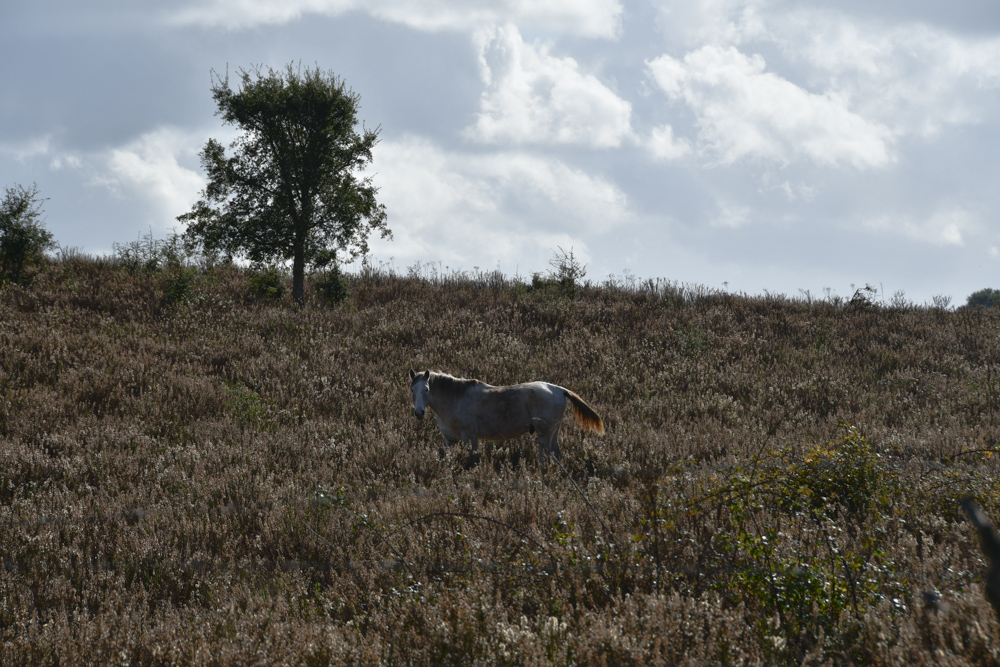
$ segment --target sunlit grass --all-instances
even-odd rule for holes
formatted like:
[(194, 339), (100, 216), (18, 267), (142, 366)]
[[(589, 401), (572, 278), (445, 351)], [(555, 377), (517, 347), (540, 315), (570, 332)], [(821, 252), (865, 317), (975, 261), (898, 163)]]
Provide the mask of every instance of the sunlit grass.
[[(956, 657), (977, 663), (998, 660), (997, 618), (982, 596), (983, 567), (974, 531), (963, 521), (956, 499), (971, 492), (989, 515), (998, 517), (998, 312), (740, 296), (666, 282), (611, 281), (602, 285), (518, 281), (499, 274), (360, 271), (336, 300), (314, 289), (300, 308), (262, 272), (230, 266), (130, 267), (105, 259), (67, 255), (25, 287), (5, 285), (0, 297), (0, 664), (500, 663), (679, 664), (825, 661), (900, 664)], [(461, 448), (446, 450), (432, 420), (413, 420), (406, 380), (408, 369), (432, 368), (497, 384), (542, 379), (574, 389), (603, 415), (607, 436), (585, 435), (567, 419), (561, 468), (538, 469), (532, 440), (485, 444), (478, 466)], [(923, 592), (940, 591), (941, 603), (928, 608)]]

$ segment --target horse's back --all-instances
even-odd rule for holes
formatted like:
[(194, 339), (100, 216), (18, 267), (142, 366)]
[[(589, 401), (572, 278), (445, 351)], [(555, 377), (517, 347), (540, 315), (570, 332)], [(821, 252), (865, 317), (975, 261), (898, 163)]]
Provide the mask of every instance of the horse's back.
[(475, 424), (473, 428), (481, 438), (503, 440), (518, 437), (533, 430), (545, 428), (560, 416), (565, 408), (565, 398), (558, 387), (544, 382), (530, 382), (515, 385), (499, 386), (484, 385), (476, 387), (468, 407)]
[(545, 382), (537, 381), (501, 387), (495, 387), (488, 391), (495, 396), (494, 400), (498, 406), (502, 406), (508, 409), (520, 410), (522, 414), (533, 420), (541, 419), (549, 421), (561, 415), (566, 406), (565, 394), (561, 387)]

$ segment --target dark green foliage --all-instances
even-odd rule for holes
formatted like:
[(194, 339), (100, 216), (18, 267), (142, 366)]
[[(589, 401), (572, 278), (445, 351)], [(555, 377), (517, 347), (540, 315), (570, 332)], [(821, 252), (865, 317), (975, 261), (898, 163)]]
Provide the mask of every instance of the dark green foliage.
[(249, 284), (252, 296), (257, 300), (272, 301), (280, 299), (287, 292), (286, 277), (282, 268), (276, 265), (257, 265), (249, 269)]
[(266, 402), (255, 392), (235, 383), (225, 382), (224, 386), (225, 396), (224, 405), (231, 418), (239, 426), (241, 430), (252, 429), (273, 430), (274, 425), (271, 419), (271, 411)]
[(196, 255), (186, 247), (180, 234), (173, 232), (163, 239), (156, 239), (151, 231), (134, 241), (121, 244), (117, 243), (113, 244), (114, 254), (112, 260), (117, 267), (131, 274), (145, 274), (155, 278), (163, 295), (163, 304), (167, 306), (190, 302), (195, 296), (195, 288), (200, 275), (199, 268), (195, 265)]
[(567, 252), (560, 247), (553, 253), (553, 258), (548, 262), (552, 268), (548, 273), (548, 277), (544, 277), (539, 273), (532, 274), (532, 289), (541, 289), (549, 287), (556, 287), (560, 293), (570, 296), (575, 295), (577, 287), (586, 274), (586, 266), (577, 260), (572, 248)]
[(350, 293), (349, 282), (346, 276), (342, 273), (338, 264), (334, 263), (313, 274), (313, 284), (323, 300), (328, 304), (333, 305), (340, 303), (347, 299)]
[(862, 310), (870, 310), (876, 308), (876, 303), (875, 298), (877, 294), (876, 288), (870, 284), (866, 284), (865, 286), (857, 289), (851, 299), (849, 305), (854, 308)]
[(1000, 306), (1000, 289), (985, 288), (969, 295), (967, 299), (967, 306), (994, 307)]
[(155, 272), (160, 268), (162, 261), (160, 250), (161, 241), (154, 238), (151, 231), (144, 237), (128, 243), (113, 243), (114, 260), (119, 267), (131, 273), (148, 272)]
[(132, 273), (144, 272), (153, 273), (166, 268), (175, 268), (190, 265), (196, 256), (191, 249), (186, 247), (180, 234), (173, 232), (163, 239), (156, 239), (151, 231), (132, 242), (112, 244), (115, 263), (123, 269)]
[(165, 269), (162, 284), (164, 295), (164, 302), (168, 305), (189, 302), (194, 296), (196, 283), (199, 277), (199, 272), (197, 268), (190, 266), (176, 266)]
[(730, 569), (731, 575), (718, 581), (715, 587), (737, 602), (757, 608), (761, 636), (772, 640), (768, 649), (777, 660), (796, 662), (825, 636), (833, 636), (841, 626), (862, 623), (863, 617), (886, 598), (900, 598), (912, 594), (889, 552), (886, 536), (895, 518), (895, 504), (905, 501), (902, 485), (890, 459), (900, 455), (897, 447), (878, 452), (856, 428), (843, 424), (841, 436), (823, 445), (809, 448), (804, 454), (776, 453), (737, 467), (717, 485), (711, 484), (705, 488), (702, 511), (715, 511), (723, 520), (717, 540), (718, 566)]
[(554, 256), (549, 263), (553, 269), (550, 273), (552, 279), (556, 281), (565, 287), (575, 287), (586, 276), (586, 265), (582, 264), (576, 259), (572, 247), (568, 252), (559, 247), (557, 251), (554, 251)]
[(5, 188), (5, 193), (0, 205), (0, 284), (7, 281), (23, 285), (28, 283), (30, 270), (44, 265), (44, 251), (54, 248), (55, 244), (51, 233), (44, 229), (41, 219), (43, 213), (42, 204), (46, 199), (41, 198), (36, 183), (29, 188), (18, 185)]
[(186, 235), (190, 243), (201, 244), (207, 251), (245, 257), (256, 263), (292, 260), (292, 296), (300, 303), (304, 298), (304, 277), (306, 267), (339, 251), (355, 256), (367, 252), (367, 238), (373, 230), (389, 237), (384, 206), (376, 201), (377, 190), (370, 177), (360, 178), (355, 175), (372, 162), (372, 150), (378, 140), (379, 128), (356, 130), (360, 98), (332, 73), (289, 65), (283, 73), (272, 69), (239, 70), (240, 91), (232, 91), (227, 77), (216, 77), (212, 90), (223, 123), (237, 127), (243, 132), (231, 145), (233, 155), (227, 156), (222, 145), (212, 138), (200, 154), (209, 182), (194, 210), (177, 218), (189, 225)]

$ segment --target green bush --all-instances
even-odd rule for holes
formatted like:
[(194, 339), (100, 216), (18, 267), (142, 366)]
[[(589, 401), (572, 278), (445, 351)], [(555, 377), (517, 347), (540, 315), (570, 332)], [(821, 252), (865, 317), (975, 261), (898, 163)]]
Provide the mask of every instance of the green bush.
[(8, 281), (23, 285), (29, 281), (29, 269), (36, 267), (41, 267), (44, 262), (44, 252), (55, 247), (52, 234), (45, 229), (41, 221), (43, 210), (41, 206), (44, 199), (40, 198), (37, 185), (33, 184), (29, 189), (19, 185), (7, 188), (0, 206), (0, 282)]
[(280, 299), (287, 291), (284, 272), (278, 265), (256, 265), (250, 269), (250, 287), (252, 295), (256, 300), (272, 301)]
[(194, 295), (194, 289), (199, 273), (195, 267), (185, 266), (177, 266), (167, 269), (163, 277), (163, 284), (164, 300), (167, 305), (190, 302)]
[(322, 270), (315, 273), (313, 277), (313, 283), (317, 291), (321, 297), (327, 304), (334, 305), (347, 299), (350, 293), (348, 280), (343, 274), (338, 265), (335, 263)]
[(780, 662), (801, 657), (802, 652), (823, 636), (835, 635), (846, 627), (860, 624), (867, 613), (885, 599), (900, 598), (908, 591), (885, 544), (886, 527), (893, 519), (893, 506), (902, 499), (903, 490), (897, 475), (886, 460), (889, 452), (878, 451), (855, 427), (842, 423), (840, 436), (801, 455), (773, 452), (770, 462), (741, 466), (702, 496), (710, 502), (701, 509), (714, 512), (724, 520), (717, 533), (718, 567), (731, 573), (715, 582), (715, 588), (735, 602), (741, 601), (759, 610), (761, 643), (774, 649), (773, 658)]
[(554, 252), (554, 256), (549, 263), (554, 270), (550, 271), (551, 278), (567, 289), (574, 289), (586, 275), (586, 265), (580, 263), (575, 257), (572, 248), (567, 252), (560, 247)]
[(559, 247), (557, 251), (553, 251), (553, 258), (548, 262), (552, 268), (545, 277), (540, 272), (532, 273), (532, 281), (531, 285), (533, 289), (543, 289), (549, 287), (556, 287), (560, 291), (570, 296), (575, 295), (576, 289), (580, 282), (586, 276), (586, 266), (577, 260), (571, 248), (568, 252)]
[(967, 306), (995, 307), (1000, 306), (1000, 290), (989, 288), (985, 288), (969, 295), (967, 299)]
[[(131, 242), (121, 244), (113, 243), (113, 262), (118, 268), (134, 275), (140, 274), (153, 275), (163, 292), (163, 301), (167, 306), (190, 301), (194, 295), (194, 288), (200, 272), (195, 263), (200, 257), (184, 245), (183, 237), (175, 231), (163, 239), (156, 239), (151, 231)], [(203, 267), (211, 262), (202, 262)]]
[(248, 430), (273, 431), (276, 426), (272, 418), (272, 409), (268, 402), (256, 392), (235, 382), (223, 382), (223, 388), (225, 395), (224, 404), (226, 411), (233, 422), (244, 432)]
[(861, 310), (873, 310), (877, 305), (876, 301), (877, 291), (875, 287), (866, 283), (865, 287), (857, 288), (849, 303), (851, 307)]
[(113, 243), (114, 261), (119, 267), (133, 274), (141, 272), (153, 273), (168, 268), (177, 268), (189, 265), (195, 256), (184, 245), (182, 236), (175, 231), (163, 239), (155, 239), (151, 231), (134, 241), (122, 244)]

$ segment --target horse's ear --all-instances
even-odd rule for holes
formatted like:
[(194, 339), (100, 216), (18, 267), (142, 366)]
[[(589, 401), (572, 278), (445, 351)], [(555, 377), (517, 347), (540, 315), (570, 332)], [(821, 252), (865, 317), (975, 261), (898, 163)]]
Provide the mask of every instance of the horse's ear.
[(416, 374), (412, 368), (409, 371), (409, 377), (411, 381), (415, 379), (416, 375)]
[(428, 368), (423, 374), (426, 380), (430, 380), (429, 379), (431, 372)]

